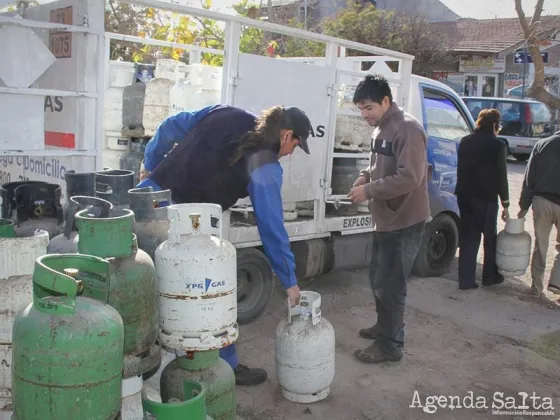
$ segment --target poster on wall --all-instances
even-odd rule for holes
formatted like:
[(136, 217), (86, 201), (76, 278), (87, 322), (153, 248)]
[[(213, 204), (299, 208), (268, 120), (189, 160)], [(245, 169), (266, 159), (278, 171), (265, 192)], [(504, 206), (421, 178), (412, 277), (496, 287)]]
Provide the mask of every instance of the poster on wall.
[(463, 92), (464, 76), (462, 73), (448, 72), (433, 72), (432, 79), (436, 80), (447, 85), (457, 93), (461, 95)]
[[(506, 73), (504, 76), (504, 96), (506, 97), (523, 98), (523, 73)], [(525, 90), (531, 85), (533, 78), (532, 74), (526, 74), (525, 79)]]

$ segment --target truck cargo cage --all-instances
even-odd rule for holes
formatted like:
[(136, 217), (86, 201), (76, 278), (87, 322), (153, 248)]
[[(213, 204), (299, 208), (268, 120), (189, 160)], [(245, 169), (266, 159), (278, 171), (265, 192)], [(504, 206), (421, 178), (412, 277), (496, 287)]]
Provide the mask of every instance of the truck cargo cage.
[[(408, 108), (413, 56), (401, 53), (263, 21), (159, 0), (119, 0), (122, 3), (190, 16), (215, 20), (224, 28), (223, 49), (219, 49), (104, 31), (104, 3), (97, 0), (59, 0), (23, 10), (23, 18), (0, 14), (0, 53), (11, 58), (0, 64), (0, 77), (8, 86), (0, 86), (0, 105), (17, 124), (0, 142), (4, 166), (0, 168), (0, 183), (27, 178), (59, 183), (65, 192), (64, 172), (71, 169), (81, 172), (99, 171), (104, 168), (121, 169), (122, 156), (130, 151), (135, 141), (145, 144), (163, 119), (182, 110), (195, 110), (209, 104), (203, 101), (233, 105), (260, 115), (262, 110), (275, 105), (296, 106), (307, 112), (314, 131), (309, 138), (310, 156), (297, 148), (292, 155), (279, 160), (285, 173), (282, 190), (285, 224), (298, 265), (298, 277), (314, 276), (335, 268), (361, 267), (368, 264), (371, 218), (365, 206), (350, 203), (346, 195), (360, 170), (368, 164), (372, 128), (365, 123), (351, 98), (356, 85), (367, 73), (381, 73), (389, 79), (395, 101), (403, 108)], [(246, 197), (222, 215), (223, 237), (234, 244), (238, 253), (238, 279), (250, 279), (251, 286), (246, 299), (238, 297), (239, 323), (245, 323), (257, 318), (266, 306), (273, 289), (272, 271), (263, 254), (250, 200)], [(259, 28), (264, 32), (324, 44), (324, 55), (319, 57), (272, 57), (240, 52), (240, 40), (244, 28)], [(139, 80), (137, 63), (110, 60), (111, 45), (118, 42), (182, 49), (189, 52), (188, 64), (175, 60), (157, 59), (153, 79)], [(188, 77), (206, 86), (193, 94), (194, 101), (189, 102), (174, 91)], [(27, 61), (34, 47), (37, 52), (33, 66), (27, 64), (17, 73), (11, 67), (15, 50)], [(224, 56), (221, 66), (202, 65), (204, 53)], [(36, 98), (33, 103), (7, 106), (15, 98)], [(13, 40), (10, 27), (20, 31), (22, 40)], [(6, 119), (0, 118), (0, 127), (6, 126)], [(358, 245), (348, 240), (359, 237)]]
[[(72, 1), (60, 1), (35, 7), (21, 7), (20, 12), (14, 16), (0, 15), (0, 52), (3, 58), (0, 68), (0, 78), (5, 86), (0, 85), (0, 106), (3, 115), (0, 119), (3, 135), (0, 141), (0, 152), (2, 156), (79, 157), (89, 156), (95, 166), (101, 168), (104, 77), (104, 63), (106, 59), (104, 49), (103, 5), (98, 2)], [(68, 99), (77, 107), (88, 110), (82, 114), (90, 116), (77, 123), (78, 129), (73, 132), (56, 131), (49, 126), (46, 110), (53, 100)], [(72, 72), (68, 71), (68, 62), (72, 62)], [(45, 168), (34, 171), (51, 172)]]

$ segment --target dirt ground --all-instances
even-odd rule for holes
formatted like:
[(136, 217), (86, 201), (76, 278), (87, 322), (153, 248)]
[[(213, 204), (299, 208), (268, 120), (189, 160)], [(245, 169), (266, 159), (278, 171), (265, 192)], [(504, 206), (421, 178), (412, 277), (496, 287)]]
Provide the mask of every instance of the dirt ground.
[[(284, 293), (278, 288), (265, 314), (253, 323), (242, 327), (238, 347), (241, 361), (251, 366), (266, 368), (269, 374), (267, 382), (257, 387), (237, 387), (238, 414), (246, 420), (385, 420), (424, 419), (467, 420), (496, 418), (507, 419), (545, 418), (560, 420), (560, 309), (550, 309), (546, 303), (532, 298), (529, 291), (530, 276), (506, 280), (505, 284), (490, 289), (482, 288), (466, 292), (457, 290), (456, 266), (443, 278), (414, 279), (410, 282), (407, 303), (405, 356), (399, 364), (366, 365), (354, 359), (353, 350), (369, 345), (369, 341), (358, 337), (357, 329), (374, 324), (375, 310), (366, 270), (332, 273), (300, 286), (304, 289), (321, 292), (323, 316), (333, 324), (336, 332), (336, 375), (328, 398), (315, 404), (297, 404), (289, 402), (281, 396), (275, 376), (274, 351), (274, 337), (277, 324), (285, 316)], [(522, 405), (517, 392), (524, 392), (552, 400), (554, 416), (535, 416), (519, 413), (515, 415), (496, 415), (491, 412), (494, 392), (503, 392), (503, 399), (517, 396), (517, 406)], [(433, 414), (423, 412), (422, 407), (410, 407), (416, 392), (424, 407), (428, 396), (463, 397), (486, 398), (486, 408), (438, 408)], [(518, 198), (525, 165), (511, 161), (509, 168), (510, 192), (513, 204), (512, 216), (516, 215)], [(529, 213), (526, 229), (532, 233), (532, 219)], [(553, 258), (553, 241), (551, 241), (548, 271)]]

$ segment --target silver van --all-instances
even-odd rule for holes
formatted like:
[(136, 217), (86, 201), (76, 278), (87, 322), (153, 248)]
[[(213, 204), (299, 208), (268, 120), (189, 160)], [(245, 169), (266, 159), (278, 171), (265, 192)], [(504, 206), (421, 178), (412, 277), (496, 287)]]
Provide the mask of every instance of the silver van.
[(463, 97), (462, 99), (465, 103), (474, 119), (476, 120), (481, 109), (496, 109), (501, 113), (502, 121), (502, 127), (499, 136), (507, 141), (510, 154), (520, 161), (526, 161), (529, 157), (532, 150), (535, 144), (540, 138), (547, 137), (553, 134), (552, 119), (552, 114), (546, 105), (538, 101), (531, 99), (498, 98), (490, 97)]

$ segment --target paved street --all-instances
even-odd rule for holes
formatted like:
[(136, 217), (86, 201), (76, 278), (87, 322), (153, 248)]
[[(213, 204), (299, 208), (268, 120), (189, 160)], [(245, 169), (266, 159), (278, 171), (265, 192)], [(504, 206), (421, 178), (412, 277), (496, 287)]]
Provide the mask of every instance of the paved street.
[[(238, 413), (246, 420), (419, 420), (424, 419), (463, 420), (492, 419), (514, 420), (543, 418), (556, 419), (560, 417), (560, 311), (530, 297), (530, 276), (517, 279), (508, 279), (503, 285), (464, 292), (457, 290), (456, 266), (443, 278), (414, 279), (410, 282), (407, 299), (405, 356), (399, 364), (366, 365), (353, 358), (354, 350), (369, 345), (369, 341), (358, 337), (357, 329), (374, 324), (375, 310), (366, 270), (335, 272), (301, 285), (303, 290), (315, 290), (322, 295), (322, 315), (333, 324), (336, 334), (336, 375), (328, 398), (315, 404), (294, 404), (282, 398), (275, 373), (275, 328), (286, 315), (283, 291), (278, 287), (265, 313), (256, 322), (241, 327), (238, 345), (240, 361), (251, 366), (263, 367), (269, 372), (269, 379), (258, 387), (237, 387)], [(522, 405), (518, 392), (534, 393), (538, 397), (551, 399), (555, 416), (533, 416), (521, 413), (493, 413), (493, 402), (499, 409), (501, 396), (495, 399), (496, 392), (516, 399), (515, 407)], [(509, 166), (512, 205), (512, 214), (517, 213), (517, 205), (525, 164), (512, 161)], [(460, 398), (463, 405), (469, 395), (484, 402), (479, 408), (438, 406), (437, 398)], [(435, 410), (426, 408), (426, 399), (429, 395), (436, 399)], [(417, 405), (411, 407), (416, 390), (425, 410)], [(529, 212), (527, 230), (532, 233), (532, 218)], [(553, 247), (549, 251), (549, 266), (553, 256)]]

